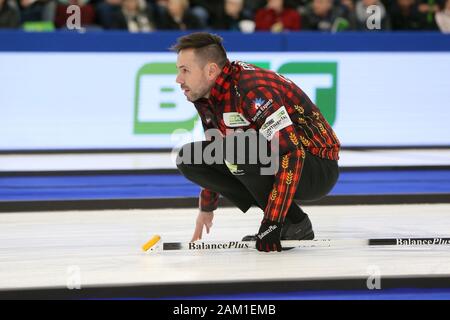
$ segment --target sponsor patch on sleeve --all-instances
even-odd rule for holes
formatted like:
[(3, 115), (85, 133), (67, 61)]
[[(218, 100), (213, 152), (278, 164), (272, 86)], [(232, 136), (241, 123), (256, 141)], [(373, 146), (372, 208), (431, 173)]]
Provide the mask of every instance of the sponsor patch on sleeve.
[(275, 112), (268, 117), (266, 119), (264, 123), (261, 127), (259, 131), (267, 140), (271, 140), (276, 133), (282, 129), (292, 124), (290, 117), (284, 106), (282, 106)]

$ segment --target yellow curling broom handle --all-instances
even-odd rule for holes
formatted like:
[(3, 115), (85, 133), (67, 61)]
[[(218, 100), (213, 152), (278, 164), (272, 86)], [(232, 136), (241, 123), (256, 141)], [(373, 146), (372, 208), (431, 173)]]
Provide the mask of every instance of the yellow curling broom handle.
[(154, 246), (154, 245), (160, 241), (161, 237), (158, 235), (156, 235), (154, 236), (142, 246), (143, 251), (147, 251)]

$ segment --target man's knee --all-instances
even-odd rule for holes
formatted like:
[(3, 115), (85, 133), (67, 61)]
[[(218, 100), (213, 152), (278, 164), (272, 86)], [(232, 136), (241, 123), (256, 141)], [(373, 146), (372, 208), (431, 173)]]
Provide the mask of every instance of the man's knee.
[(177, 155), (176, 162), (177, 167), (181, 173), (186, 176), (188, 174), (193, 171), (199, 170), (203, 167), (204, 163), (203, 158), (203, 151), (207, 143), (206, 141), (195, 141), (197, 142), (188, 143), (182, 146)]
[(192, 163), (190, 160), (191, 160), (189, 156), (190, 155), (190, 151), (192, 148), (193, 143), (189, 143), (184, 145), (183, 145), (178, 152), (176, 159), (176, 165), (179, 171), (183, 173), (184, 174), (188, 168)]

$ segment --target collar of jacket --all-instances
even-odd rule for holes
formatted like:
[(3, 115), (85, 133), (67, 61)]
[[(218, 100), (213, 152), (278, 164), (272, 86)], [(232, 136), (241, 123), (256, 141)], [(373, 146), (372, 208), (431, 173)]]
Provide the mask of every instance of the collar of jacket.
[(209, 99), (205, 98), (201, 98), (193, 103), (197, 106), (216, 105), (223, 99), (224, 95), (231, 85), (232, 79), (232, 74), (233, 66), (228, 59), (220, 74), (217, 78), (213, 86), (210, 91), (210, 95)]
[(233, 67), (229, 60), (228, 59), (220, 74), (216, 80), (214, 85), (211, 89), (210, 94), (210, 99), (213, 104), (217, 104), (219, 101), (223, 99), (224, 95), (230, 88), (232, 80), (232, 73)]

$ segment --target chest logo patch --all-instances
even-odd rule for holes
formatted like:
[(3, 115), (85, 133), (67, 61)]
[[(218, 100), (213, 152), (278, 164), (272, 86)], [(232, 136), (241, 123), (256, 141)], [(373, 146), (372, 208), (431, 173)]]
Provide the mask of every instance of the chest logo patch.
[(231, 127), (237, 127), (246, 126), (250, 125), (250, 122), (241, 114), (237, 112), (229, 112), (223, 114), (223, 119), (226, 126)]

